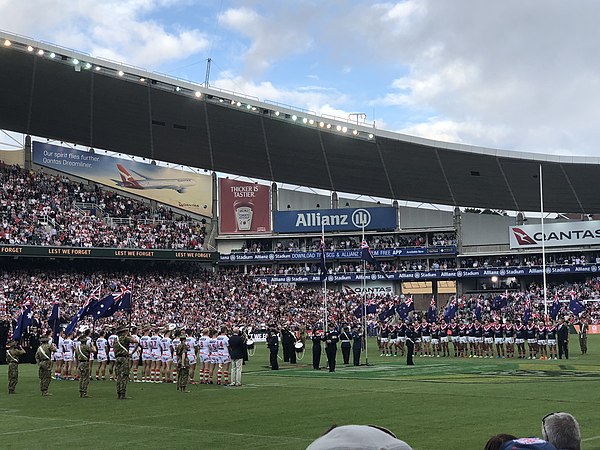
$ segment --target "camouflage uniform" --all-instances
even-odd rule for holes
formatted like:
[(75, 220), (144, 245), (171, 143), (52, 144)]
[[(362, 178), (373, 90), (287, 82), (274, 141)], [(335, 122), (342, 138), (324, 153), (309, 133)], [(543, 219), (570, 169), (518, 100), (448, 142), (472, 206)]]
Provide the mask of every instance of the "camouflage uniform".
[(126, 399), (126, 391), (130, 368), (129, 361), (130, 357), (128, 348), (130, 343), (137, 343), (136, 339), (128, 335), (128, 327), (122, 327), (117, 330), (117, 337), (115, 340), (115, 344), (114, 349), (116, 361), (114, 371), (115, 369), (118, 399)]
[(188, 347), (185, 341), (186, 337), (185, 334), (181, 336), (181, 343), (177, 346), (176, 351), (178, 362), (177, 389), (183, 392), (187, 392), (187, 385), (189, 378), (189, 374), (190, 368), (189, 359), (187, 355)]
[(52, 395), (47, 392), (51, 381), (51, 356), (57, 349), (53, 343), (47, 338), (41, 338), (42, 343), (36, 352), (35, 357), (37, 364), (38, 362), (41, 395), (45, 396)]
[(8, 363), (8, 390), (9, 394), (14, 394), (18, 380), (18, 373), (19, 357), (26, 353), (22, 348), (22, 347), (15, 342), (12, 342), (7, 345), (6, 359)]
[(82, 337), (80, 340), (80, 345), (76, 348), (75, 355), (77, 358), (78, 363), (79, 381), (79, 387), (80, 397), (84, 398), (88, 397), (88, 387), (90, 379), (89, 366), (90, 356), (94, 349), (94, 345), (88, 346), (86, 343), (87, 337)]

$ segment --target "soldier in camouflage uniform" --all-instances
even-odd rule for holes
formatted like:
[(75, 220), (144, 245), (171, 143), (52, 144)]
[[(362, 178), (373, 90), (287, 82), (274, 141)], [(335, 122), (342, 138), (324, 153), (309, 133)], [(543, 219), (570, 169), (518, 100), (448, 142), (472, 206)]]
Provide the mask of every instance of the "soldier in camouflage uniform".
[(91, 354), (97, 350), (93, 343), (87, 344), (90, 334), (89, 328), (79, 339), (80, 343), (76, 348), (75, 355), (78, 361), (79, 383), (80, 398), (88, 398), (88, 387), (90, 379), (90, 368), (89, 363)]
[(12, 341), (7, 344), (6, 358), (8, 365), (8, 390), (9, 394), (15, 394), (15, 390), (18, 382), (18, 372), (19, 358), (26, 353), (24, 349), (16, 341)]
[(40, 339), (41, 345), (37, 350), (35, 356), (36, 362), (38, 363), (41, 395), (46, 396), (53, 395), (47, 392), (51, 381), (51, 361), (52, 353), (56, 351), (57, 349), (49, 336), (45, 336)]
[(187, 336), (185, 332), (182, 332), (180, 338), (180, 343), (175, 350), (176, 352), (178, 364), (177, 385), (177, 389), (185, 393), (191, 392), (187, 390), (187, 384), (189, 379), (190, 365), (188, 354), (188, 347), (186, 343), (186, 338)]
[(129, 344), (140, 342), (135, 338), (131, 337), (129, 334), (129, 328), (126, 326), (121, 326), (116, 331), (117, 336), (114, 343), (114, 351), (116, 359), (115, 368), (116, 380), (118, 399), (127, 399), (126, 394), (127, 380), (128, 382), (130, 368), (129, 363), (130, 356), (129, 351)]

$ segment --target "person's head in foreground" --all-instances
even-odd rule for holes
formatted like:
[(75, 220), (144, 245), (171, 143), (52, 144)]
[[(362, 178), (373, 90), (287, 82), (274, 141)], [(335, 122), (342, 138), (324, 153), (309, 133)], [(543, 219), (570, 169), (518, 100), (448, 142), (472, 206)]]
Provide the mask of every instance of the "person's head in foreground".
[(581, 435), (579, 425), (577, 421), (571, 414), (563, 412), (550, 413), (542, 419), (542, 437), (553, 444), (558, 450), (580, 450), (581, 446)]
[(311, 443), (306, 450), (345, 450), (361, 449), (368, 450), (413, 450), (410, 446), (403, 441), (396, 438), (394, 434), (388, 430), (384, 428), (371, 425), (347, 425), (343, 426), (334, 426), (327, 431), (320, 437)]
[(516, 436), (511, 435), (507, 434), (497, 434), (499, 435), (492, 436), (485, 445), (484, 450), (499, 450), (502, 444), (511, 440), (517, 439)]
[(500, 450), (557, 450), (555, 446), (548, 442), (544, 440), (533, 437), (528, 438), (520, 438), (512, 440), (506, 442), (500, 446)]

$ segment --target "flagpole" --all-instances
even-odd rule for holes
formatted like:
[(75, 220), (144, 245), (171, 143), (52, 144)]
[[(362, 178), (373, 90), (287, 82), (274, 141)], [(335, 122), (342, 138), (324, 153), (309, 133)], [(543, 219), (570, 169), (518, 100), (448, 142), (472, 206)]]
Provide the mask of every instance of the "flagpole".
[[(322, 287), (323, 291), (323, 297), (324, 319), (324, 331), (326, 335), (328, 332), (328, 322), (327, 299), (327, 275), (326, 266), (321, 270), (325, 270)], [(322, 222), (321, 226), (322, 230), (322, 244), (323, 248), (322, 250), (324, 256), (325, 248), (325, 240), (324, 229), (324, 225)]]
[(545, 246), (544, 216), (543, 188), (543, 177), (542, 166), (540, 163), (539, 168), (539, 175), (540, 197), (541, 223), (542, 243), (541, 241), (542, 255), (543, 283), (544, 314), (546, 325), (548, 322), (548, 316), (547, 293), (547, 282), (546, 269)]
[[(368, 337), (367, 326), (366, 303), (366, 262), (363, 258), (362, 262), (363, 266), (362, 293), (363, 297), (364, 313), (364, 318), (365, 340), (365, 362), (367, 366), (369, 365), (368, 360)], [(363, 220), (362, 229), (362, 242), (366, 241), (365, 240), (365, 231), (364, 222)]]
[(130, 331), (131, 329), (132, 316), (133, 302), (133, 283), (131, 283), (130, 290), (130, 307), (128, 313), (128, 327)]

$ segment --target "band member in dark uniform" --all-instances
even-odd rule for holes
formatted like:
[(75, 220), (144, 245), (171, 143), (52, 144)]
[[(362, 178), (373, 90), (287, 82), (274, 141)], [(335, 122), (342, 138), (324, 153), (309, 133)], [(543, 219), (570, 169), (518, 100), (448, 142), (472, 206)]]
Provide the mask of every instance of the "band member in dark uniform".
[(341, 348), (342, 353), (343, 357), (343, 362), (345, 365), (349, 364), (351, 345), (351, 334), (348, 326), (344, 326), (340, 334)]
[(278, 334), (275, 329), (270, 329), (267, 338), (267, 346), (270, 352), (270, 362), (271, 370), (279, 370), (278, 359), (278, 353), (279, 345)]
[(360, 366), (360, 359), (362, 348), (362, 332), (357, 326), (353, 327), (351, 335), (352, 341), (353, 362), (354, 366)]
[(285, 333), (287, 337), (289, 357), (289, 362), (292, 364), (297, 364), (296, 350), (295, 345), (297, 341), (296, 334), (292, 331), (286, 328), (284, 332)]
[(329, 372), (335, 372), (336, 359), (337, 347), (337, 343), (339, 340), (339, 334), (332, 324), (326, 336), (326, 351), (328, 362)]
[(414, 365), (413, 358), (414, 347), (415, 333), (413, 329), (413, 324), (408, 324), (406, 328), (406, 347), (407, 361), (407, 365), (411, 366)]
[(293, 352), (293, 346), (290, 341), (289, 337), (290, 337), (287, 327), (286, 327), (281, 330), (281, 344), (283, 352), (283, 361), (286, 362), (290, 362), (290, 357)]
[(562, 359), (563, 353), (566, 359), (568, 359), (568, 348), (569, 330), (568, 326), (564, 321), (564, 319), (559, 319), (559, 324), (557, 329), (558, 349), (559, 359)]
[(312, 339), (312, 347), (313, 365), (313, 369), (320, 370), (320, 360), (322, 351), (321, 344), (323, 338), (323, 334), (322, 330), (319, 330), (318, 327), (314, 327), (311, 339)]

